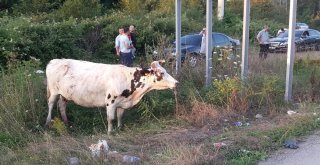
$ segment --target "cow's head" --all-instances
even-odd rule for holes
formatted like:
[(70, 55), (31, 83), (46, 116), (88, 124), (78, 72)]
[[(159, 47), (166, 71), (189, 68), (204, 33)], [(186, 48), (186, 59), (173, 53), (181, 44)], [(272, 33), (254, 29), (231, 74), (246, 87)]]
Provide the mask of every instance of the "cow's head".
[(178, 82), (177, 80), (172, 77), (172, 76), (168, 74), (164, 68), (160, 65), (160, 63), (164, 63), (164, 60), (159, 60), (161, 61), (153, 61), (150, 66), (151, 68), (151, 72), (154, 74), (155, 78), (154, 77), (152, 88), (155, 89), (165, 89), (169, 88), (171, 89), (175, 88)]

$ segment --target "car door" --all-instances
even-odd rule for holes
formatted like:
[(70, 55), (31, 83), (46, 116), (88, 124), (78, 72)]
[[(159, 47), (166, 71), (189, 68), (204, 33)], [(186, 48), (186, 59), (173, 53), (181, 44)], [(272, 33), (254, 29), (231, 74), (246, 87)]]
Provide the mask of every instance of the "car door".
[(319, 32), (315, 30), (311, 30), (310, 28), (309, 32), (310, 38), (311, 36), (314, 40), (314, 42), (320, 42), (320, 32)]
[(306, 46), (310, 46), (311, 45), (315, 42), (315, 37), (314, 39), (311, 35), (310, 37), (310, 30), (307, 30), (303, 32), (301, 36), (301, 38), (303, 41), (303, 42)]
[(313, 49), (316, 50), (320, 50), (320, 32), (316, 30), (310, 29), (309, 32), (310, 37), (313, 38)]
[(224, 35), (219, 33), (214, 33), (212, 34), (213, 38), (212, 40), (213, 40), (212, 44), (213, 48), (218, 47), (232, 46), (232, 45), (227, 36)]

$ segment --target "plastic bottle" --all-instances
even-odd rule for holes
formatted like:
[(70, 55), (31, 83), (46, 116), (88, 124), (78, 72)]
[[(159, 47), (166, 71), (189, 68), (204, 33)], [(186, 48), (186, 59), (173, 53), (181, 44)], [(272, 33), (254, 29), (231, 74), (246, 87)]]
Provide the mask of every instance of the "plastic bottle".
[(122, 159), (123, 162), (126, 163), (135, 163), (140, 161), (140, 158), (135, 156), (124, 155)]

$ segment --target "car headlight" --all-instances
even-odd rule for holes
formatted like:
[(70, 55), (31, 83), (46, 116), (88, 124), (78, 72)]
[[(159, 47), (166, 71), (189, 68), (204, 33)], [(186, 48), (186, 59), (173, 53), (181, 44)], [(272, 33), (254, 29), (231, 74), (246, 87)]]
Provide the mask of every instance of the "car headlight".
[(286, 42), (284, 42), (279, 44), (282, 46), (289, 44)]

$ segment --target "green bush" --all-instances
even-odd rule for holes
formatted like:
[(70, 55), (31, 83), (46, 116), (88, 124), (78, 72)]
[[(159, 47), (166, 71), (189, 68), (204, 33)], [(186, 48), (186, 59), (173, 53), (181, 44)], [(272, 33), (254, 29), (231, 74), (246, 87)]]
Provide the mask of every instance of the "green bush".
[(12, 10), (14, 15), (26, 14), (28, 15), (33, 14), (46, 13), (51, 12), (56, 9), (62, 4), (62, 0), (58, 0), (54, 1), (50, 0), (20, 0), (22, 1), (18, 1), (15, 5), (14, 3)]
[(68, 18), (72, 17), (77, 18), (91, 18), (96, 16), (100, 16), (102, 11), (102, 6), (98, 0), (66, 0), (63, 4), (63, 6), (58, 10), (56, 15), (62, 19), (64, 18)]

